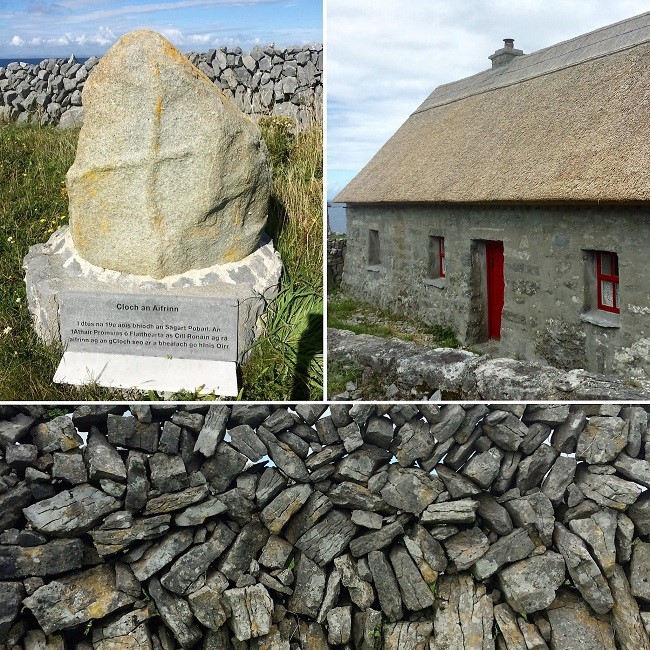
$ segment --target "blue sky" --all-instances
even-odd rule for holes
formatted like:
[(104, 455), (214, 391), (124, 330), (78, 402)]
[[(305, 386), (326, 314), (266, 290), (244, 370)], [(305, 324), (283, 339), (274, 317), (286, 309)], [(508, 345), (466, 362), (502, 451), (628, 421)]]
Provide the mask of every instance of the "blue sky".
[(257, 44), (296, 45), (322, 42), (322, 0), (34, 0), (0, 0), (0, 58), (33, 58), (43, 56), (58, 56), (102, 54), (124, 33), (141, 28), (148, 28), (160, 32), (183, 51), (201, 51), (226, 45), (238, 45), (247, 51)]
[(515, 47), (529, 53), (618, 21), (643, 13), (649, 9), (647, 0), (448, 0), (411, 0), (405, 3), (394, 0), (326, 0), (327, 41), (326, 45), (327, 85), (327, 200), (331, 199), (367, 162), (427, 96), (439, 85), (463, 78), (489, 68), (491, 64), (487, 57), (503, 45), (502, 38), (515, 38)]

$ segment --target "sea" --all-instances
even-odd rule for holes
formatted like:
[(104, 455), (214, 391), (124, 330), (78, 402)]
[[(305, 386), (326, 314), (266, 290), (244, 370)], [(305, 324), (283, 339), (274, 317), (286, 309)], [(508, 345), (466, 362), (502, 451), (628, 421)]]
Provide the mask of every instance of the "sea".
[(330, 228), (333, 232), (342, 233), (346, 233), (346, 215), (345, 204), (328, 202), (328, 215)]
[[(18, 59), (14, 58), (10, 59), (4, 58), (0, 58), (0, 67), (6, 67), (10, 63), (17, 61), (27, 63), (32, 65), (36, 64), (37, 66), (43, 59), (54, 58), (63, 59), (67, 60), (70, 56), (64, 57), (47, 57), (43, 57), (35, 58), (20, 58)], [(75, 57), (79, 63), (83, 63), (90, 57)]]

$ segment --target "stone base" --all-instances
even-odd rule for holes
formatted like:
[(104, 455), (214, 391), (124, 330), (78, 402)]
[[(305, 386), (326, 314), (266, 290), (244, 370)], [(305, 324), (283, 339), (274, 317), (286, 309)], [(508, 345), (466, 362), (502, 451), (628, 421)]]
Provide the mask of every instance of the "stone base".
[(268, 301), (276, 296), (282, 267), (281, 258), (266, 234), (255, 251), (241, 261), (187, 272), (157, 280), (149, 276), (139, 276), (101, 268), (88, 263), (76, 253), (67, 225), (54, 233), (46, 243), (32, 246), (23, 261), (29, 308), (37, 335), (48, 344), (61, 343), (59, 312), (59, 294), (63, 291), (126, 293), (168, 296), (188, 296), (212, 298), (233, 298), (238, 300), (238, 349), (239, 361), (245, 356), (254, 340), (261, 332), (260, 318)]

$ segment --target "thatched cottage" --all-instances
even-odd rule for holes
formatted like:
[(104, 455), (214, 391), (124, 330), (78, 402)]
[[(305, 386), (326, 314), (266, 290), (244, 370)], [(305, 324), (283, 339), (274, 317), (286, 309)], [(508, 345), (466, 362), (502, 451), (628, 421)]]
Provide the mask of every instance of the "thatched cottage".
[(452, 328), (466, 345), (497, 339), (500, 355), (542, 361), (562, 367), (627, 374), (632, 377), (650, 376), (650, 12), (530, 54), (515, 49), (511, 38), (491, 56), (493, 68), (436, 89), (334, 200), (347, 203), (348, 245), (343, 281), (345, 290), (358, 298)]

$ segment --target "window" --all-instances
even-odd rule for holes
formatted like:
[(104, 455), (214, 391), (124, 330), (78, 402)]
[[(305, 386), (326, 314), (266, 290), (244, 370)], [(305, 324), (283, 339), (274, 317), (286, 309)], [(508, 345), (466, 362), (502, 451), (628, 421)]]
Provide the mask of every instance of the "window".
[(447, 277), (446, 276), (444, 242), (444, 237), (429, 236), (429, 252), (428, 279), (439, 279)]
[(368, 265), (373, 266), (377, 266), (381, 264), (379, 234), (378, 230), (374, 230), (370, 229), (369, 232), (368, 257)]
[(597, 309), (618, 314), (620, 313), (619, 296), (619, 282), (618, 257), (616, 253), (609, 252), (595, 251), (596, 261), (597, 306)]

